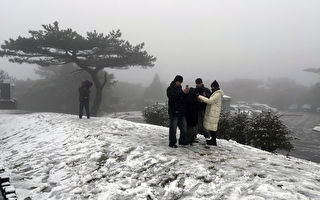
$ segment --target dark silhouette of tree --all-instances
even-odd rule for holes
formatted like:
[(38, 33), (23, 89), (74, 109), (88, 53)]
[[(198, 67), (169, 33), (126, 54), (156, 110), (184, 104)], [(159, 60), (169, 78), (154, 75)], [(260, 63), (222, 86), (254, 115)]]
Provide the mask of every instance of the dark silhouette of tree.
[(166, 100), (165, 91), (165, 87), (163, 83), (161, 83), (160, 78), (157, 72), (154, 77), (152, 82), (151, 83), (146, 89), (144, 95), (145, 99), (154, 101), (155, 102), (163, 102)]
[(304, 69), (304, 71), (318, 74), (319, 76), (320, 74), (320, 68), (306, 68), (308, 69)]
[[(314, 85), (310, 87), (309, 92), (307, 98), (308, 102), (310, 102), (315, 106), (320, 106), (320, 98), (319, 94), (320, 90), (320, 84), (319, 82)], [(309, 69), (305, 69), (304, 71), (314, 73), (320, 76), (320, 68), (307, 68)]]
[(22, 37), (20, 36), (16, 39), (10, 39), (1, 46), (0, 57), (8, 57), (10, 62), (36, 64), (44, 67), (51, 66), (63, 66), (69, 63), (75, 63), (78, 67), (77, 71), (86, 71), (91, 77), (96, 89), (95, 97), (92, 108), (92, 114), (97, 115), (102, 99), (102, 90), (107, 82), (107, 73), (104, 74), (103, 79), (99, 78), (99, 74), (106, 68), (127, 69), (132, 66), (152, 67), (157, 59), (150, 55), (144, 49), (144, 42), (133, 47), (129, 42), (122, 39), (120, 30), (112, 31), (108, 34), (98, 33), (96, 31), (88, 32), (86, 36), (82, 36), (70, 28), (64, 29), (60, 29), (57, 21), (52, 24), (46, 25), (42, 25), (43, 30), (33, 31), (29, 31), (32, 37)]
[(283, 110), (288, 109), (288, 106), (292, 104), (296, 104), (300, 102), (304, 102), (306, 100), (308, 89), (307, 87), (302, 85), (298, 84), (295, 80), (287, 78), (273, 78), (268, 80), (266, 84), (268, 89), (266, 92), (267, 95), (266, 98), (269, 99), (269, 103), (270, 105)]

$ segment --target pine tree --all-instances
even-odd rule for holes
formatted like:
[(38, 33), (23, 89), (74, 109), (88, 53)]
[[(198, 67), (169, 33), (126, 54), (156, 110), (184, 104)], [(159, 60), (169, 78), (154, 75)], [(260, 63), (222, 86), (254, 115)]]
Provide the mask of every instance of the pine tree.
[(60, 29), (57, 21), (52, 24), (46, 25), (42, 25), (43, 30), (33, 31), (29, 31), (31, 37), (22, 37), (20, 36), (16, 39), (7, 40), (1, 47), (0, 54), (1, 57), (8, 57), (10, 62), (36, 64), (43, 67), (54, 66), (63, 66), (69, 63), (74, 63), (78, 66), (78, 71), (85, 71), (90, 75), (94, 84), (96, 91), (95, 97), (92, 108), (92, 114), (97, 115), (102, 99), (102, 91), (107, 82), (107, 73), (105, 73), (102, 79), (98, 76), (103, 72), (105, 68), (127, 69), (132, 66), (152, 67), (157, 59), (149, 54), (144, 50), (144, 42), (133, 47), (129, 42), (122, 39), (120, 30), (116, 31), (112, 31), (108, 34), (98, 33), (96, 31), (88, 32), (86, 36), (82, 36), (70, 28), (66, 29)]
[(161, 83), (160, 78), (158, 74), (159, 73), (156, 73), (149, 87), (146, 88), (144, 96), (145, 98), (150, 100), (154, 102), (163, 102), (165, 99), (165, 88), (163, 84)]

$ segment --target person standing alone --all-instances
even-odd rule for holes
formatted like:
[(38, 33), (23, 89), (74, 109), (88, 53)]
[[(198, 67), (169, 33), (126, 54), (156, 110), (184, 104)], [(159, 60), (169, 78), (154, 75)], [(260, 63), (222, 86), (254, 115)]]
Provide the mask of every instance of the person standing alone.
[(90, 117), (89, 105), (90, 89), (93, 83), (88, 80), (84, 81), (83, 81), (80, 88), (79, 89), (79, 97), (80, 107), (79, 114), (79, 118), (82, 119), (83, 113), (83, 109), (85, 109), (88, 120)]
[(167, 89), (168, 105), (168, 112), (170, 121), (169, 136), (169, 147), (173, 148), (177, 148), (176, 142), (177, 144), (176, 134), (177, 128), (178, 126), (180, 130), (179, 145), (185, 145), (187, 144), (185, 136), (186, 136), (186, 131), (187, 127), (185, 115), (185, 105), (186, 101), (185, 103), (186, 94), (188, 94), (189, 90), (189, 88), (185, 88), (183, 91), (181, 85), (183, 81), (183, 77), (179, 75), (178, 74)]

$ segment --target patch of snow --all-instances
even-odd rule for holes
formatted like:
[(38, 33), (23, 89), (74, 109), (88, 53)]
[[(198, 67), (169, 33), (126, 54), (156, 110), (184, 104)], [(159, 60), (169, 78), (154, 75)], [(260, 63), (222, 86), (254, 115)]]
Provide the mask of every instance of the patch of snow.
[(266, 104), (255, 103), (251, 104), (242, 101), (238, 101), (237, 104), (231, 105), (231, 112), (229, 112), (233, 115), (241, 114), (245, 114), (249, 116), (253, 116), (255, 114), (259, 114), (263, 112), (261, 111), (265, 111), (278, 112), (278, 110), (277, 109), (270, 106)]
[(316, 131), (320, 132), (320, 123), (319, 125), (314, 127), (313, 130)]
[(266, 104), (255, 103), (251, 105), (252, 108), (253, 106), (253, 108), (258, 110), (267, 111), (278, 112), (278, 111), (277, 109), (270, 106)]
[(298, 110), (299, 106), (296, 104), (292, 104), (287, 108), (290, 110)]
[(218, 140), (218, 147), (206, 148), (204, 138), (196, 145), (173, 149), (168, 147), (168, 128), (130, 122), (124, 120), (105, 117), (79, 120), (75, 115), (48, 113), (39, 113), (35, 114), (0, 114), (0, 160), (10, 174), (10, 178), (16, 189), (19, 200), (30, 196), (32, 200), (75, 199), (201, 199), (293, 199), (320, 199), (320, 165), (315, 163), (295, 158), (287, 158), (281, 155), (276, 155), (231, 141)]
[(110, 113), (103, 116), (105, 117), (109, 117), (113, 118), (122, 119), (134, 122), (140, 122), (140, 123), (144, 122), (144, 120), (143, 115), (141, 111), (129, 111), (127, 112), (122, 112)]

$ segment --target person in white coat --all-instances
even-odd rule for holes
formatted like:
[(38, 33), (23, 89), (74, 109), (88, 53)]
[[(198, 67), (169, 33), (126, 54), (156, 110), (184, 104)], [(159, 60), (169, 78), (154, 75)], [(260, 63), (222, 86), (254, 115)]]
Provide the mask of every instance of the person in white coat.
[(210, 98), (205, 97), (200, 95), (198, 96), (199, 100), (207, 104), (204, 118), (203, 125), (206, 130), (210, 132), (211, 138), (211, 139), (206, 141), (208, 145), (212, 145), (216, 146), (217, 145), (216, 140), (217, 131), (218, 127), (218, 124), (220, 117), (222, 102), (222, 100), (224, 93), (220, 88), (220, 87), (217, 81), (215, 80), (211, 85), (212, 92), (213, 92), (210, 97)]

